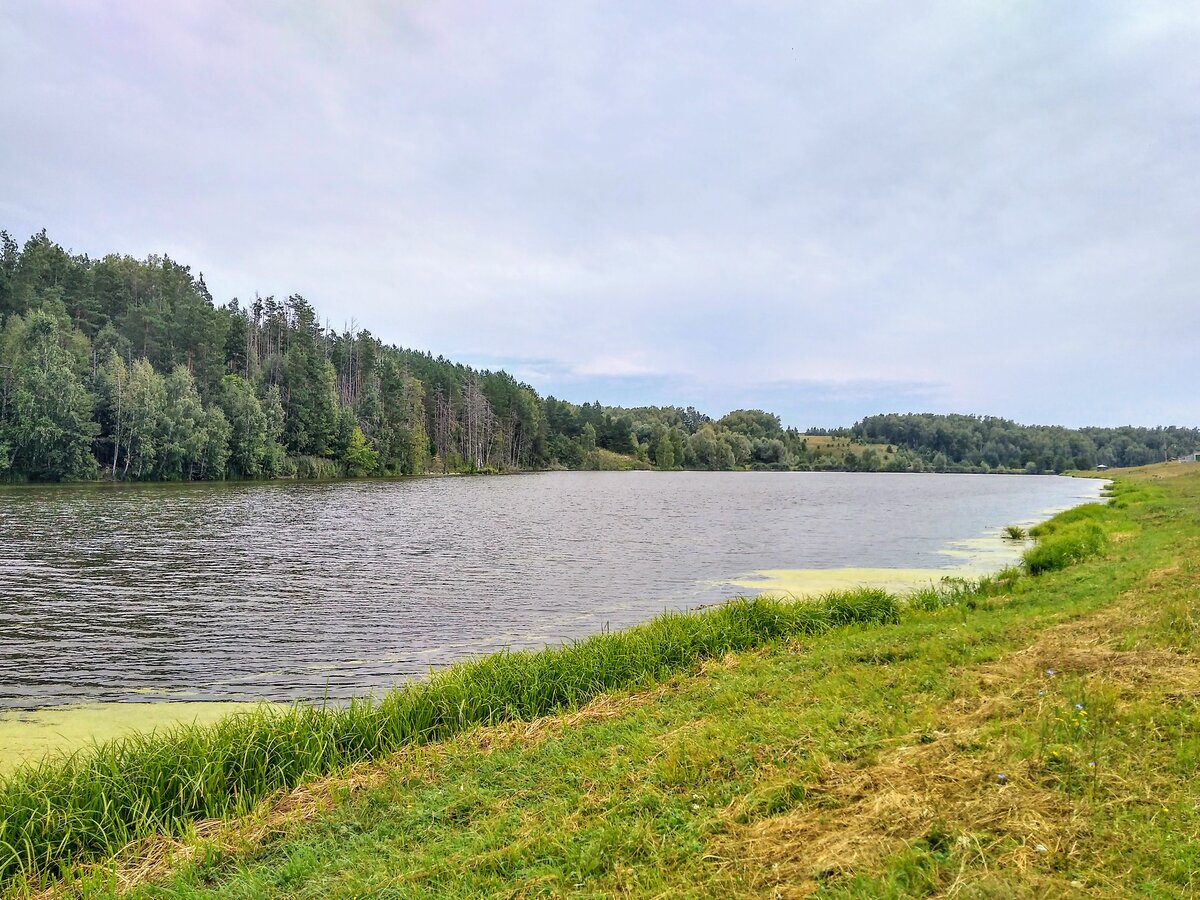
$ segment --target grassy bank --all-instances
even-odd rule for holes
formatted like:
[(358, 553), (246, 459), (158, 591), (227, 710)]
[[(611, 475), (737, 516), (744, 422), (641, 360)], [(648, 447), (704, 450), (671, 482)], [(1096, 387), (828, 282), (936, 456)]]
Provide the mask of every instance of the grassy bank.
[[(214, 820), (192, 831), (180, 817), (170, 867), (161, 842), (140, 847), (152, 864), (139, 871), (137, 854), (92, 870), (66, 865), (79, 893), (105, 894), (129, 886), (140, 896), (710, 896), (1081, 896), (1190, 896), (1197, 888), (1200, 786), (1197, 782), (1200, 621), (1200, 476), (1199, 472), (1169, 481), (1118, 482), (1112, 503), (1079, 508), (1042, 529), (1039, 546), (1058, 540), (1055, 553), (1027, 556), (1026, 570), (922, 592), (903, 605), (880, 591), (841, 596), (814, 606), (757, 601), (667, 620), (555, 653), (501, 657), (453, 672), (429, 686), (431, 716), (381, 764), (366, 764), (255, 802), (226, 793)], [(114, 759), (112, 775), (83, 771), (122, 790), (132, 776)], [(273, 736), (287, 746), (337, 746), (335, 728), (319, 742)], [(378, 726), (387, 701), (354, 713)], [(36, 859), (45, 870), (63, 867), (69, 856)], [(318, 771), (351, 759), (333, 754), (311, 768)], [(75, 801), (71, 816), (93, 815), (97, 807)], [(280, 718), (304, 736), (303, 715)], [(352, 735), (389, 733), (384, 728), (345, 728)], [(189, 739), (214, 741), (218, 732), (200, 731)], [(98, 844), (73, 858), (104, 854)]]
[(181, 727), (159, 734), (121, 739), (61, 761), (20, 769), (0, 784), (0, 877), (58, 873), (72, 865), (113, 853), (135, 840), (158, 833), (179, 833), (197, 819), (242, 815), (267, 794), (295, 786), (303, 779), (386, 754), (408, 745), (440, 740), (473, 726), (536, 717), (578, 706), (604, 691), (644, 686), (695, 666), (698, 662), (787, 637), (816, 633), (851, 623), (895, 621), (899, 614), (894, 598), (882, 591), (863, 590), (832, 595), (817, 603), (801, 605), (765, 599), (738, 601), (699, 615), (669, 614), (627, 632), (598, 635), (568, 647), (534, 653), (504, 653), (452, 668), (425, 683), (341, 708), (294, 707), (282, 712), (266, 708), (233, 716), (209, 727)]

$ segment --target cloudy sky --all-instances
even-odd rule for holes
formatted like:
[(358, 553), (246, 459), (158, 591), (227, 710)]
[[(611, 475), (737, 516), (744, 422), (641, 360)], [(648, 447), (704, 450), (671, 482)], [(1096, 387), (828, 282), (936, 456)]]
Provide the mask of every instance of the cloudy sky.
[(21, 240), (40, 228), (75, 252), (166, 253), (202, 271), (217, 300), (303, 293), (335, 327), (354, 320), (385, 340), (485, 366), (507, 368), (540, 390), (580, 402), (692, 404), (715, 415), (743, 405), (773, 409), (794, 426), (847, 424), (870, 412), (922, 410), (991, 413), (1042, 424), (1200, 423), (1200, 5), (1183, 2), (772, 3), (508, 2), (37, 2), (0, 5), (0, 225)]

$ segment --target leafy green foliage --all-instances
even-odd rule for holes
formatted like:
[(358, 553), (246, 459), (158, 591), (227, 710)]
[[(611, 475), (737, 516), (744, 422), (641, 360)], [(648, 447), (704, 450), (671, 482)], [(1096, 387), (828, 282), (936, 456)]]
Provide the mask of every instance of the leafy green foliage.
[(672, 469), (676, 467), (675, 447), (673, 442), (669, 433), (664, 433), (659, 439), (655, 449), (655, 463), (659, 469)]
[(352, 432), (343, 458), (347, 469), (347, 474), (351, 477), (361, 477), (375, 474), (378, 468), (378, 455), (369, 445), (361, 429), (356, 425)]
[(866, 417), (849, 431), (856, 439), (897, 445), (928, 459), (936, 459), (935, 467), (939, 472), (951, 467), (1001, 469), (1034, 473), (1093, 469), (1096, 465), (1119, 466), (1139, 466), (1163, 461), (1200, 448), (1200, 429), (1171, 427), (1149, 428), (1131, 427), (1070, 429), (1052, 426), (1024, 426), (1002, 418), (959, 415), (891, 414)]
[(0, 442), (5, 452), (0, 469), (43, 480), (88, 478), (96, 467), (89, 448), (98, 429), (91, 417), (93, 401), (76, 372), (68, 334), (59, 317), (47, 311), (34, 311), (24, 317), (18, 316), (9, 321), (2, 341), (12, 362), (11, 373), (5, 372), (4, 418), (0, 420)]

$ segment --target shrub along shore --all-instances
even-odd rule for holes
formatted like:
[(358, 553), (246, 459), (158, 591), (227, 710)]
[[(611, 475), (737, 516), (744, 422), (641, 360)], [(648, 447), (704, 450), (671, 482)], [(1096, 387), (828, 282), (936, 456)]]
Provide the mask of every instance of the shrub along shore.
[(772, 646), (849, 626), (878, 629), (953, 606), (967, 611), (1013, 592), (1014, 586), (1105, 552), (1113, 535), (1134, 529), (1125, 509), (1146, 500), (1147, 487), (1118, 482), (1109, 504), (1088, 504), (1063, 513), (1034, 530), (1038, 543), (1026, 553), (1023, 566), (972, 582), (952, 581), (902, 597), (875, 588), (833, 593), (813, 602), (770, 598), (738, 599), (702, 613), (669, 614), (624, 632), (601, 634), (560, 649), (495, 655), (450, 668), (425, 682), (343, 707), (266, 709), (234, 716), (216, 725), (179, 727), (160, 733), (126, 738), (62, 759), (24, 767), (0, 783), (0, 883), (19, 890), (80, 870), (79, 866), (104, 860), (134, 842), (157, 835), (183, 835), (197, 820), (238, 817), (250, 811), (264, 798), (352, 764), (382, 758), (405, 746), (441, 741), (472, 728), (574, 710), (603, 693), (648, 687), (731, 653)]

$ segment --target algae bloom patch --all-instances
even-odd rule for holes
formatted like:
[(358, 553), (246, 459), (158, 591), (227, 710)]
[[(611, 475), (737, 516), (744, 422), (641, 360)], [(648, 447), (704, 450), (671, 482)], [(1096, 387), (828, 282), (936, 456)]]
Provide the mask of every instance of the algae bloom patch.
[(103, 703), (49, 707), (33, 710), (0, 710), (0, 774), (11, 771), (24, 762), (35, 763), (49, 756), (64, 754), (137, 732), (143, 733), (180, 724), (208, 724), (254, 704), (231, 702), (161, 702), (157, 703)]
[(864, 587), (900, 592), (938, 583), (943, 577), (960, 574), (960, 570), (951, 568), (875, 568), (844, 567), (824, 569), (784, 569), (762, 570), (730, 583), (739, 587), (767, 594), (801, 597), (818, 597), (833, 591), (841, 591)]

